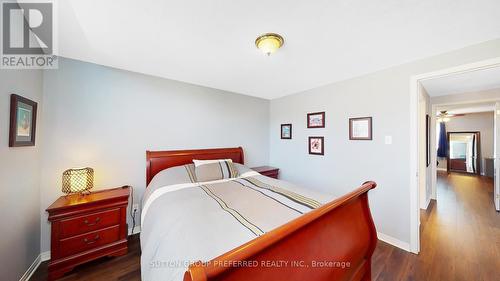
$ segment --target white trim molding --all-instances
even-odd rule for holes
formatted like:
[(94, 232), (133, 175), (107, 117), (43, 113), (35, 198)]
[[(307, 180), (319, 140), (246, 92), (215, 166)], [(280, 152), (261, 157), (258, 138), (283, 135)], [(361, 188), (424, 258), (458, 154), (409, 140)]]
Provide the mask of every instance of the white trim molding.
[(19, 280), (20, 281), (28, 281), (37, 269), (41, 263), (42, 262), (41, 253), (34, 261), (23, 275)]
[(418, 116), (419, 104), (418, 99), (421, 88), (418, 76), (412, 76), (410, 79), (410, 108), (409, 112), (410, 124), (409, 128), (410, 142), (410, 153), (409, 157), (410, 161), (409, 177), (410, 209), (410, 248), (411, 252), (418, 254), (420, 249), (420, 243), (419, 223), (420, 219), (419, 188), (419, 155), (420, 151), (418, 142), (420, 135)]
[(49, 261), (51, 258), (51, 252), (49, 251), (45, 251), (47, 252), (42, 252), (41, 255), (41, 260), (42, 262), (47, 261)]
[[(424, 208), (422, 208), (420, 209), (427, 210), (427, 208), (428, 208), (431, 201), (431, 197), (430, 199), (429, 197), (425, 203)], [(419, 220), (419, 224), (420, 226), (420, 222)]]
[(141, 232), (141, 227), (142, 226), (139, 225), (135, 226), (133, 233), (132, 232), (132, 228), (130, 228), (128, 229), (128, 233), (129, 237), (131, 235), (137, 234)]
[(382, 233), (381, 232), (377, 232), (378, 239), (384, 242), (392, 245), (405, 251), (410, 252), (410, 244), (406, 242), (404, 242), (393, 237)]

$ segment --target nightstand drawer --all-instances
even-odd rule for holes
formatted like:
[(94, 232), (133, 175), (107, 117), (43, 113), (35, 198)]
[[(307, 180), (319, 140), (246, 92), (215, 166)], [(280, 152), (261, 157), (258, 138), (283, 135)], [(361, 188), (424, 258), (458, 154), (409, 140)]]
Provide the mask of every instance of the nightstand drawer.
[(114, 242), (120, 240), (120, 226), (116, 225), (108, 228), (81, 235), (59, 240), (60, 249), (60, 253), (61, 257), (69, 256), (73, 254), (78, 253), (94, 248)]
[(51, 259), (48, 265), (49, 281), (62, 277), (65, 273), (71, 271), (75, 266), (106, 256), (118, 256), (127, 254), (127, 235), (126, 212), (131, 189), (126, 186), (124, 187), (95, 191), (85, 195), (73, 194), (60, 197), (46, 209), (49, 214), (48, 220), (52, 223), (51, 228)]
[(87, 215), (60, 221), (60, 238), (64, 238), (86, 233), (92, 231), (104, 228), (110, 226), (120, 224), (120, 208), (115, 209), (107, 210)]

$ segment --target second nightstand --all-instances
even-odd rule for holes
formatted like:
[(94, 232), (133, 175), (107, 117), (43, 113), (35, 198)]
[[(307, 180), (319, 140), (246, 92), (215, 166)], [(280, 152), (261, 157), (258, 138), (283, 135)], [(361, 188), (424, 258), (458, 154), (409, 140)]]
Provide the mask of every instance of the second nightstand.
[(280, 168), (277, 168), (269, 166), (258, 166), (260, 167), (256, 167), (250, 168), (253, 170), (265, 176), (267, 176), (273, 178), (278, 179), (279, 169)]
[(93, 192), (88, 195), (74, 194), (66, 196), (62, 196), (51, 205), (47, 210), (49, 214), (48, 220), (52, 223), (51, 228), (51, 259), (48, 267), (50, 281), (60, 277), (66, 272), (70, 271), (77, 265), (105, 256), (119, 256), (127, 253), (127, 234), (126, 213), (130, 191), (128, 187), (124, 187)]

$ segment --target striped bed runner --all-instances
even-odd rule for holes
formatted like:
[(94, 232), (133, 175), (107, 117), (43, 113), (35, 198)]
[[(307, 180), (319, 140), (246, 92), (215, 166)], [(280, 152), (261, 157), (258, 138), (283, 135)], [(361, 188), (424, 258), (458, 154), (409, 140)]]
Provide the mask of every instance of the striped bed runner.
[(225, 182), (214, 184), (201, 185), (200, 188), (220, 206), (227, 213), (256, 236), (259, 236), (313, 209), (317, 208), (322, 205), (318, 201), (284, 189), (264, 183), (253, 177), (240, 178)]

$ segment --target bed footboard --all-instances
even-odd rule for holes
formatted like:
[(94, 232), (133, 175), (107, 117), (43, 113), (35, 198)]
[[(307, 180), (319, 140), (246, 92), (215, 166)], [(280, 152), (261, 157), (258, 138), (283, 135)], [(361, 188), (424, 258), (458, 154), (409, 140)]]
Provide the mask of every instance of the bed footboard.
[(371, 280), (371, 258), (377, 242), (377, 235), (368, 204), (368, 191), (377, 185), (373, 182), (366, 182), (361, 187), (298, 218), (206, 263), (199, 262), (191, 265), (184, 275), (184, 281), (234, 280), (243, 281), (247, 280), (258, 281), (278, 280), (295, 281), (312, 280), (317, 281), (330, 280)]

